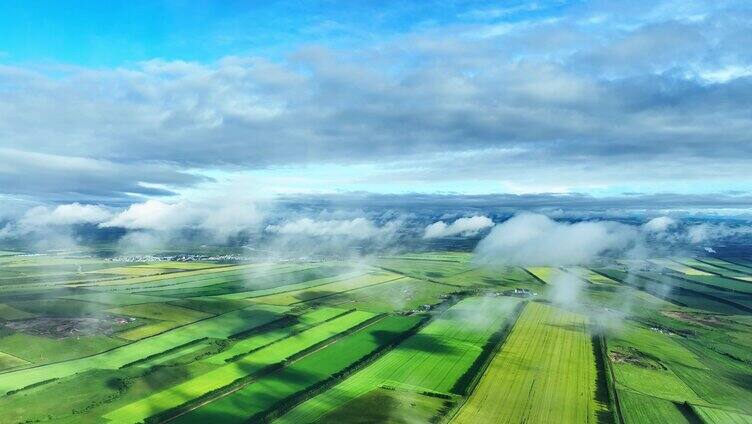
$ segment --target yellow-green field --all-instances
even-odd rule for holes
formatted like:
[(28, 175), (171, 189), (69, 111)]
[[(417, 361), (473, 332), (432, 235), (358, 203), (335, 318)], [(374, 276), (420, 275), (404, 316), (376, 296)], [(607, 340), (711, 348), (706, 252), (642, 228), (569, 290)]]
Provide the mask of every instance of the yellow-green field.
[(452, 421), (457, 424), (474, 423), (596, 423), (596, 413), (606, 407), (595, 400), (596, 380), (595, 360), (585, 317), (539, 303), (528, 303), (508, 338), (499, 352), (493, 359), (478, 385)]

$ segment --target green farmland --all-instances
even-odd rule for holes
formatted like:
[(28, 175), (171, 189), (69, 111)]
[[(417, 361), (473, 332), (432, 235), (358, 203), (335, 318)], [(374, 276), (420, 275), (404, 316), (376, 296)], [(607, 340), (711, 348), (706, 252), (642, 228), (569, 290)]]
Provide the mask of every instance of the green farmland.
[[(596, 400), (596, 373), (595, 360), (585, 317), (538, 303), (530, 303), (525, 308), (508, 338), (499, 352), (492, 360), (477, 386), (453, 421), (457, 423), (495, 422), (506, 423), (532, 422), (597, 423), (597, 413), (606, 408)], [(511, 371), (508, 364), (516, 364)]]
[[(0, 424), (29, 422), (74, 423), (150, 423), (263, 422), (286, 423), (521, 423), (748, 423), (752, 414), (752, 312), (752, 272), (743, 258), (657, 258), (639, 263), (626, 261), (589, 267), (483, 267), (473, 263), (470, 252), (441, 252), (394, 254), (353, 263), (341, 260), (262, 262), (118, 262), (61, 255), (25, 256), (3, 252), (0, 275)], [(580, 280), (576, 302), (561, 299), (560, 275)]]

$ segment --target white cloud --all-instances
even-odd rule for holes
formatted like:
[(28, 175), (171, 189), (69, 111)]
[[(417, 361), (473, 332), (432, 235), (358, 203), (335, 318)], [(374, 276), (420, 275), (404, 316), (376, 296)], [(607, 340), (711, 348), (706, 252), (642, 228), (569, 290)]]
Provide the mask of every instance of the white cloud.
[(84, 224), (97, 224), (107, 219), (112, 216), (112, 212), (108, 209), (99, 205), (85, 205), (78, 203), (71, 203), (57, 206), (53, 208), (48, 206), (38, 206), (30, 208), (18, 219), (14, 222), (8, 223), (0, 232), (0, 238), (17, 237), (21, 237), (29, 234), (33, 232), (45, 232), (50, 233), (54, 231), (58, 231), (63, 227)]
[(645, 223), (642, 227), (646, 232), (651, 233), (661, 233), (666, 231), (677, 224), (677, 222), (675, 219), (665, 216), (654, 218)]
[(609, 221), (580, 222), (572, 224), (557, 222), (543, 215), (524, 213), (516, 216), (498, 225), (483, 239), (479, 243), (475, 251), (475, 258), (480, 264), (547, 265), (552, 266), (586, 264), (609, 252), (624, 252), (632, 247), (639, 239), (639, 232), (633, 227)]
[(712, 83), (724, 83), (734, 79), (751, 76), (752, 74), (752, 66), (745, 66), (734, 65), (710, 70), (702, 70), (698, 73), (700, 77)]
[(391, 221), (380, 227), (367, 218), (358, 217), (350, 220), (316, 220), (309, 218), (302, 218), (280, 224), (266, 226), (266, 232), (283, 235), (317, 237), (343, 237), (356, 240), (360, 240), (371, 239), (390, 235), (396, 232), (398, 225), (397, 221)]
[(117, 227), (129, 229), (167, 230), (184, 225), (187, 216), (179, 212), (182, 207), (181, 204), (171, 204), (156, 200), (147, 200), (146, 202), (133, 204), (109, 220), (100, 224), (101, 228)]
[(746, 225), (738, 225), (734, 226), (726, 224), (720, 224), (705, 223), (691, 226), (686, 231), (686, 239), (689, 243), (696, 244), (704, 242), (711, 242), (731, 238), (748, 236), (752, 235), (752, 226)]
[(241, 187), (235, 186), (201, 199), (188, 200), (182, 199), (171, 203), (153, 199), (134, 204), (101, 224), (101, 228), (117, 227), (132, 230), (144, 230), (158, 232), (173, 232), (187, 229), (203, 231), (219, 240), (235, 235), (243, 231), (257, 231), (271, 206), (271, 201), (267, 198), (250, 195)]
[[(36, 195), (40, 199), (49, 194), (125, 199), (130, 192), (154, 197), (141, 183), (161, 184), (169, 191), (199, 182), (189, 170), (268, 169), (275, 166), (370, 163), (388, 171), (400, 161), (410, 160), (401, 181), (376, 180), (380, 175), (363, 176), (370, 183), (413, 183), (419, 178), (445, 184), (450, 179), (502, 181), (503, 186), (579, 188), (593, 183), (623, 186), (642, 181), (695, 181), (725, 177), (745, 180), (752, 156), (748, 135), (752, 129), (748, 101), (752, 88), (746, 45), (737, 38), (749, 32), (749, 23), (730, 10), (695, 11), (686, 17), (707, 14), (707, 18), (678, 23), (663, 16), (619, 25), (620, 20), (650, 12), (627, 7), (629, 13), (613, 12), (614, 5), (600, 5), (585, 14), (608, 17), (582, 30), (577, 23), (583, 15), (534, 17), (520, 30), (505, 31), (521, 23), (499, 24), (503, 31), (483, 40), (467, 36), (496, 26), (468, 24), (407, 33), (361, 49), (304, 48), (277, 62), (258, 57), (227, 57), (212, 63), (154, 60), (114, 69), (67, 68), (53, 75), (25, 66), (0, 66), (0, 164), (0, 186), (5, 193)], [(503, 16), (511, 9), (495, 8), (467, 12), (461, 16)], [(517, 149), (525, 152), (502, 162), (484, 152)], [(447, 156), (450, 166), (429, 159), (436, 154)], [(463, 158), (462, 153), (478, 152), (475, 160)], [(598, 32), (598, 43), (592, 43), (592, 31)], [(510, 8), (524, 10), (536, 6), (524, 5)], [(617, 116), (623, 125), (611, 125)]]
[(19, 222), (23, 225), (65, 225), (88, 224), (98, 223), (108, 218), (112, 215), (111, 211), (104, 207), (99, 205), (83, 205), (79, 203), (72, 203), (58, 206), (51, 210), (44, 206), (35, 207), (29, 210)]
[(448, 225), (443, 221), (439, 221), (429, 225), (425, 228), (423, 237), (428, 239), (435, 238), (449, 237), (459, 235), (467, 237), (477, 234), (481, 230), (494, 226), (492, 219), (485, 216), (477, 216), (460, 218)]

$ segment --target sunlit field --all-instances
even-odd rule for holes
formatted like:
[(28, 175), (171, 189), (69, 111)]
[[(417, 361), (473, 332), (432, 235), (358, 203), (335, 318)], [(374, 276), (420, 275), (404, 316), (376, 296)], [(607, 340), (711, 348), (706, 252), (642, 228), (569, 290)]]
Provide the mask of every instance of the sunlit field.
[[(417, 253), (352, 260), (245, 264), (240, 262), (134, 263), (126, 265), (64, 255), (28, 257), (8, 252), (4, 257), (0, 349), (0, 423), (35, 421), (112, 423), (159, 422), (277, 422), (282, 423), (416, 420), (437, 423), (517, 422), (626, 423), (683, 422), (742, 423), (752, 419), (752, 392), (744, 381), (752, 377), (751, 283), (752, 269), (743, 262), (713, 258), (652, 259), (652, 268), (626, 267), (617, 261), (590, 267), (481, 267), (462, 254)], [(561, 290), (577, 291), (561, 299)]]

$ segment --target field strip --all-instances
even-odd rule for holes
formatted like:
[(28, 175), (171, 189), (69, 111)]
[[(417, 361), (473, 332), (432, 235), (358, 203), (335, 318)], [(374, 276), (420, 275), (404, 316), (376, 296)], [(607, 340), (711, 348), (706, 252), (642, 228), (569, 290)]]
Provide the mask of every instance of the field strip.
[(412, 275), (408, 273), (393, 268), (376, 265), (376, 267), (382, 270), (392, 273), (400, 275), (407, 278), (411, 278), (421, 280), (435, 284), (445, 285), (448, 286), (461, 288), (465, 286), (442, 282), (434, 279), (419, 275)]
[(300, 359), (276, 373), (264, 377), (252, 384), (177, 419), (175, 423), (206, 423), (210, 417), (221, 416), (223, 424), (267, 421), (271, 413), (280, 407), (285, 408), (283, 401), (294, 404), (308, 396), (306, 392), (312, 388), (323, 386), (329, 381), (336, 381), (339, 377), (376, 354), (387, 346), (400, 340), (401, 336), (417, 325), (421, 320), (414, 317), (387, 316), (337, 340)]
[(688, 415), (692, 413), (691, 409), (682, 404), (678, 404), (669, 400), (644, 395), (627, 389), (617, 389), (625, 424), (651, 424), (660, 423), (683, 424), (697, 424), (699, 421), (697, 417), (688, 418)]
[(376, 316), (366, 312), (356, 311), (278, 341), (256, 351), (240, 359), (166, 390), (159, 392), (106, 414), (105, 417), (116, 422), (135, 422), (140, 421), (159, 411), (163, 411), (180, 406), (213, 391), (227, 386), (240, 379), (251, 376), (267, 367), (277, 364), (300, 352), (313, 347), (333, 337)]
[(359, 277), (369, 273), (361, 271), (354, 271), (356, 272), (341, 274), (335, 277), (326, 277), (313, 280), (266, 289), (246, 291), (235, 293), (211, 296), (210, 297), (221, 299), (233, 300), (237, 300), (254, 298), (293, 291), (308, 289)]
[[(616, 378), (617, 387), (623, 389), (645, 396), (668, 401), (677, 402), (690, 400), (694, 402), (704, 401), (684, 380), (671, 369), (665, 371), (666, 374), (670, 374), (668, 384), (677, 383), (678, 388), (673, 390), (681, 390), (685, 392), (680, 397), (679, 395), (673, 396), (661, 393), (650, 393), (646, 391), (644, 387), (636, 387), (634, 382), (625, 382), (625, 374), (619, 372), (621, 367), (617, 367)], [(650, 375), (643, 375), (641, 384), (649, 383), (653, 385), (666, 384), (666, 380), (662, 381), (657, 378), (650, 379)]]
[(702, 263), (707, 264), (713, 267), (719, 268), (730, 271), (743, 274), (752, 276), (752, 267), (748, 265), (745, 265), (728, 260), (716, 259), (713, 260), (704, 258), (696, 258), (695, 261)]
[(125, 368), (133, 366), (139, 366), (146, 363), (157, 360), (165, 356), (168, 356), (173, 354), (184, 350), (196, 345), (206, 345), (208, 339), (207, 337), (199, 339), (193, 340), (188, 342), (165, 350), (139, 359), (133, 362), (123, 365), (119, 368)]
[[(346, 293), (355, 290), (402, 279), (407, 277), (391, 274), (380, 274), (367, 274), (350, 279), (338, 281), (322, 285), (316, 286), (314, 291), (309, 288), (253, 298), (256, 302), (280, 305), (292, 305), (336, 294)], [(310, 294), (314, 294), (310, 297), (306, 297)]]
[(567, 267), (563, 268), (564, 271), (591, 284), (620, 284), (616, 281), (601, 274), (596, 272), (589, 268), (580, 266), (573, 267)]
[(97, 291), (92, 291), (86, 290), (86, 293), (62, 296), (58, 299), (63, 299), (76, 300), (105, 305), (118, 306), (124, 306), (138, 304), (161, 302), (167, 302), (177, 300), (173, 298), (127, 293), (116, 293)]
[(257, 269), (267, 271), (259, 276), (305, 268), (314, 268), (318, 265), (302, 263), (280, 263), (276, 264), (266, 263), (252, 263), (254, 264), (231, 265), (155, 275), (149, 276), (127, 278), (114, 280), (110, 283), (100, 284), (80, 284), (74, 287), (115, 291), (121, 290), (132, 291), (143, 289), (175, 286), (190, 283), (194, 284), (203, 281), (216, 279), (229, 276), (246, 276)]
[(382, 385), (386, 385), (418, 392), (427, 391), (442, 393), (450, 393), (459, 380), (469, 372), (485, 346), (494, 333), (500, 330), (519, 304), (520, 299), (503, 297), (485, 298), (467, 298), (447, 309), (417, 333), (404, 341), (368, 366), (327, 391), (320, 394), (295, 407), (275, 422), (293, 424), (310, 422)]
[(308, 281), (325, 277), (334, 277), (351, 269), (340, 266), (330, 265), (326, 266), (318, 265), (305, 267), (295, 267), (282, 270), (268, 271), (257, 276), (245, 275), (227, 278), (220, 283), (208, 285), (197, 281), (190, 284), (190, 286), (182, 285), (174, 287), (161, 287), (156, 289), (148, 289), (148, 293), (155, 293), (165, 296), (170, 296), (182, 298), (189, 297), (204, 297), (241, 292), (246, 292), (253, 289), (259, 290)]
[(714, 274), (700, 269), (694, 268), (689, 265), (684, 264), (670, 259), (648, 259), (648, 262), (661, 267), (686, 275), (696, 275), (709, 276)]
[[(673, 290), (677, 292), (677, 289), (693, 293), (697, 296), (702, 297), (731, 306), (739, 310), (747, 312), (752, 312), (752, 297), (747, 296), (743, 293), (736, 292), (727, 288), (716, 287), (713, 285), (696, 281), (688, 278), (674, 275), (667, 276), (674, 280), (679, 280), (679, 283), (673, 285)], [(653, 277), (641, 275), (642, 278), (660, 284), (667, 284)]]
[(752, 260), (746, 260), (739, 258), (724, 258), (719, 260), (726, 264), (732, 265), (739, 268), (743, 272), (752, 275)]
[(399, 277), (391, 279), (363, 285), (356, 287), (332, 293), (323, 294), (318, 296), (307, 298), (291, 304), (289, 305), (295, 305), (306, 302), (320, 299), (341, 294), (359, 290), (379, 285), (393, 282), (405, 279), (410, 277)]
[[(652, 295), (660, 299), (666, 300), (676, 305), (698, 309), (703, 309), (710, 312), (716, 312), (728, 314), (737, 314), (752, 311), (752, 308), (700, 291), (699, 288), (689, 289), (678, 284), (671, 285), (671, 290), (666, 294), (665, 290), (659, 290), (660, 287), (668, 287), (665, 283), (660, 280), (641, 274), (628, 274), (621, 271), (611, 270), (593, 270), (596, 272), (605, 276), (619, 281), (624, 284)], [(668, 276), (673, 278), (677, 281), (687, 283), (686, 281), (674, 276)]]
[(461, 264), (465, 263), (464, 261), (460, 260), (443, 259), (433, 258), (423, 258), (404, 256), (379, 256), (378, 259), (393, 260), (419, 261), (440, 262), (458, 263)]
[(752, 424), (752, 415), (741, 413), (737, 411), (731, 411), (720, 408), (696, 405), (692, 404), (691, 408), (702, 421), (707, 424)]
[(4, 352), (0, 351), (0, 370), (8, 370), (29, 364), (31, 363), (14, 355)]
[[(723, 266), (716, 261), (693, 259), (684, 260), (688, 265), (705, 270), (713, 275), (709, 276), (686, 276), (691, 280), (709, 284), (724, 289), (730, 289), (734, 291), (748, 293), (752, 292), (752, 272), (746, 269), (742, 270), (740, 266), (723, 262)], [(738, 269), (733, 267), (739, 267)]]
[(595, 284), (600, 283), (605, 283), (609, 282), (599, 274), (594, 274), (591, 270), (581, 267), (571, 267), (567, 268), (563, 267), (544, 267), (538, 266), (536, 267), (526, 267), (524, 268), (527, 272), (538, 280), (547, 285), (551, 285), (556, 284), (556, 279), (566, 275), (572, 276), (584, 283), (591, 283)]
[[(725, 277), (731, 272), (732, 273), (738, 274), (738, 271), (713, 264), (692, 258), (686, 259), (672, 259), (672, 261), (679, 264), (701, 272), (700, 274), (693, 274), (696, 275), (713, 275)], [(734, 277), (728, 276), (732, 279)], [(691, 273), (685, 273), (691, 275)]]
[(596, 368), (593, 351), (585, 317), (536, 302), (527, 304), (508, 338), (497, 355), (493, 359), (473, 392), (454, 418), (452, 423), (476, 423), (480, 422), (513, 423), (596, 423), (596, 410), (604, 408), (595, 401)]
[(211, 334), (215, 337), (226, 337), (268, 323), (280, 317), (279, 310), (262, 305), (255, 305), (248, 308), (230, 312), (179, 327), (141, 340), (90, 356), (66, 361), (38, 366), (16, 371), (0, 374), (0, 393), (16, 390), (46, 380), (65, 377), (94, 368), (115, 369), (142, 358)]
[(25, 319), (30, 318), (36, 315), (13, 307), (9, 305), (4, 303), (0, 303), (0, 319), (5, 320), (10, 320)]
[(323, 307), (297, 317), (297, 324), (279, 328), (246, 338), (240, 340), (227, 349), (215, 355), (212, 355), (202, 361), (220, 365), (224, 365), (229, 361), (233, 359), (239, 359), (241, 355), (246, 355), (252, 352), (284, 338), (291, 336), (320, 324), (353, 312), (353, 310), (346, 310), (338, 308), (333, 308)]
[(752, 284), (739, 278), (733, 278), (719, 275), (705, 276), (681, 275), (683, 276), (673, 275), (671, 277), (693, 284), (695, 284), (715, 290), (719, 290), (723, 292), (740, 293), (752, 295)]
[(260, 264), (233, 265), (195, 270), (191, 270), (173, 273), (164, 274), (140, 277), (126, 278), (117, 278), (110, 280), (102, 280), (101, 282), (111, 281), (115, 283), (111, 284), (96, 284), (100, 282), (92, 284), (88, 284), (88, 282), (76, 283), (69, 284), (72, 287), (96, 287), (117, 285), (121, 284), (123, 285), (138, 284), (148, 282), (154, 282), (169, 279), (188, 277), (235, 270), (248, 269), (262, 265)]
[[(387, 318), (387, 315), (374, 315), (374, 316), (347, 330), (336, 337), (332, 337), (314, 345), (313, 347), (294, 355), (289, 361), (285, 361), (285, 366), (289, 366), (297, 361), (317, 353), (340, 340), (355, 331), (360, 331), (373, 325)], [(169, 422), (200, 408), (213, 402), (219, 401), (223, 398), (230, 396), (252, 384), (253, 384), (267, 377), (267, 375), (273, 375), (279, 372), (279, 370), (272, 370), (268, 373), (261, 373), (255, 380), (251, 380), (246, 384), (240, 384), (226, 391), (201, 402), (189, 405), (185, 410), (169, 417), (165, 422)]]
[(147, 368), (164, 363), (171, 360), (200, 350), (207, 347), (210, 343), (205, 340), (199, 340), (195, 342), (190, 342), (177, 348), (156, 355), (141, 362), (136, 363), (135, 366), (143, 368)]
[[(544, 285), (549, 285), (549, 283), (544, 279), (535, 273), (531, 271), (531, 268), (549, 268), (547, 267), (519, 267), (527, 274), (531, 276), (537, 281)], [(540, 273), (540, 270), (537, 271)]]
[[(160, 292), (177, 289), (179, 290), (190, 289), (194, 289), (228, 283), (247, 281), (251, 278), (247, 269), (232, 270), (217, 272), (206, 278), (191, 279), (190, 281), (178, 281), (170, 283), (164, 282), (158, 285), (142, 284), (131, 287), (123, 288), (124, 291), (146, 294), (154, 292)], [(303, 267), (292, 265), (288, 265), (275, 268), (255, 277), (258, 278), (266, 278), (318, 268), (318, 266), (313, 266)]]

